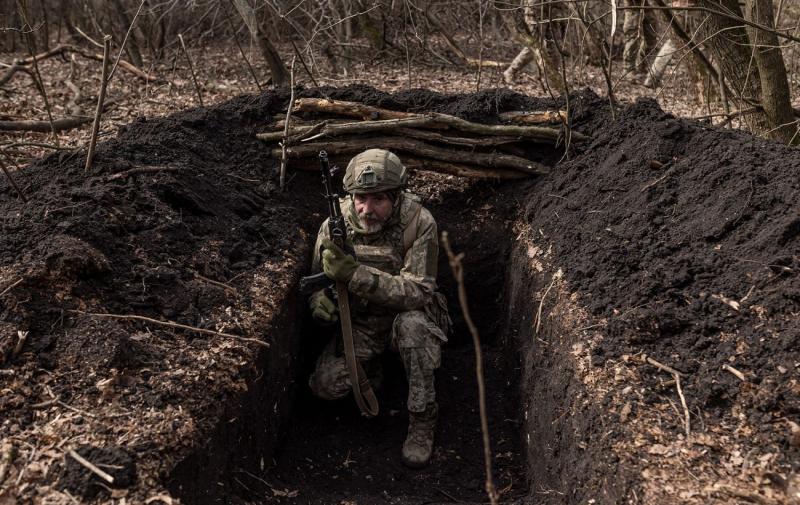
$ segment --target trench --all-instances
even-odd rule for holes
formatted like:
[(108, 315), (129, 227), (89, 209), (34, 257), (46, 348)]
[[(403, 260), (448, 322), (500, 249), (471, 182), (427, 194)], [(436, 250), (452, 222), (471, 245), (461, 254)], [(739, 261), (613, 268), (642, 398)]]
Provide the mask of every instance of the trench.
[[(384, 380), (378, 394), (382, 412), (374, 419), (361, 418), (351, 397), (334, 403), (313, 398), (305, 383), (328, 336), (310, 321), (295, 288), (271, 331), (277, 345), (261, 356), (263, 373), (230, 410), (206, 444), (178, 465), (170, 477), (170, 489), (186, 503), (284, 503), (305, 504), (356, 503), (482, 503), (486, 501), (484, 468), (473, 343), (458, 305), (457, 289), (444, 253), (440, 251), (439, 268), (440, 289), (447, 296), (454, 327), (436, 377), (440, 414), (432, 463), (422, 471), (404, 468), (399, 457), (407, 426), (405, 375), (398, 357), (390, 352), (381, 359)], [(525, 247), (516, 236), (521, 200), (534, 185), (501, 186), (473, 183), (451, 186), (427, 199), (441, 230), (447, 230), (454, 249), (465, 253), (464, 266), (472, 316), (481, 334), (495, 482), (504, 503), (574, 502), (562, 494), (541, 494), (540, 490), (561, 489), (586, 477), (589, 463), (575, 466), (580, 459), (580, 427), (559, 424), (581, 386), (574, 381), (571, 369), (558, 365), (570, 348), (538, 347), (531, 331), (539, 292), (547, 275), (529, 269)], [(548, 321), (539, 329), (542, 336), (559, 331), (558, 322)]]

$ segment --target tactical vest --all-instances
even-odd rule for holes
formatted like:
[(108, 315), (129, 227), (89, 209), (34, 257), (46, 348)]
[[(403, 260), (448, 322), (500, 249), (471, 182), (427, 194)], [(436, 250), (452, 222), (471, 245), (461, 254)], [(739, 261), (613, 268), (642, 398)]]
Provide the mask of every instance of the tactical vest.
[[(418, 197), (409, 193), (403, 193), (396, 224), (390, 224), (383, 230), (375, 234), (366, 235), (356, 233), (351, 237), (354, 244), (356, 255), (361, 263), (394, 275), (398, 275), (402, 269), (405, 262), (405, 255), (412, 246), (418, 234), (422, 205)], [(355, 220), (353, 205), (349, 198), (345, 198), (339, 203), (349, 219)]]

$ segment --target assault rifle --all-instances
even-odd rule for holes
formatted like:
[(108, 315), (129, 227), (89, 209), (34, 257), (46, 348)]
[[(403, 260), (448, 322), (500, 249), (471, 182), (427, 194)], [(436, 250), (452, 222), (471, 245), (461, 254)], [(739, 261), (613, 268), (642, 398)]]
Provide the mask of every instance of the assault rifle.
[[(351, 316), (349, 302), (349, 295), (346, 284), (339, 282), (335, 282), (333, 291), (338, 304), (345, 358), (356, 402), (363, 415), (374, 418), (378, 413), (379, 407), (374, 393), (362, 366), (355, 355)], [(341, 211), (338, 194), (333, 192), (332, 175), (327, 154), (324, 150), (319, 152), (319, 158), (324, 192), (324, 196), (328, 204), (329, 216), (328, 222), (329, 236), (332, 242), (346, 253), (355, 256), (355, 252), (352, 245), (347, 239), (347, 225)], [(301, 278), (300, 283), (301, 292), (309, 292), (313, 290), (328, 287), (332, 284), (324, 273), (317, 274)]]
[[(331, 169), (326, 151), (322, 150), (319, 155), (323, 189), (323, 195), (328, 205), (329, 216), (328, 225), (330, 238), (337, 246), (348, 254), (355, 257), (355, 253), (351, 243), (347, 241), (347, 225), (341, 211), (338, 194), (333, 192), (332, 176), (337, 170)], [(309, 294), (320, 289), (332, 287), (332, 281), (321, 271), (317, 274), (301, 277), (300, 282), (300, 291), (304, 294)]]

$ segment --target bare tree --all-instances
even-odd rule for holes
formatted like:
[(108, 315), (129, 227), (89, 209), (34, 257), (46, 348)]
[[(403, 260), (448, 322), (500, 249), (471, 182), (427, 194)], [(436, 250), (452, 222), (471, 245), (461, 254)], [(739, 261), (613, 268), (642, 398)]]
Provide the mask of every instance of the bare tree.
[(267, 35), (262, 23), (258, 20), (255, 9), (245, 0), (232, 0), (233, 4), (247, 26), (253, 38), (257, 40), (263, 57), (270, 69), (272, 77), (273, 84), (277, 86), (283, 86), (289, 84), (290, 78), (290, 74), (274, 45)]
[[(731, 98), (740, 110), (754, 108), (754, 112), (742, 116), (750, 130), (786, 142), (795, 138), (796, 126), (789, 97), (787, 75), (774, 27), (774, 20), (771, 0), (746, 0), (747, 19), (737, 0), (699, 0), (698, 5), (710, 11), (704, 24), (706, 38), (724, 77), (730, 83), (733, 92)], [(744, 20), (764, 26), (762, 28), (746, 27)]]

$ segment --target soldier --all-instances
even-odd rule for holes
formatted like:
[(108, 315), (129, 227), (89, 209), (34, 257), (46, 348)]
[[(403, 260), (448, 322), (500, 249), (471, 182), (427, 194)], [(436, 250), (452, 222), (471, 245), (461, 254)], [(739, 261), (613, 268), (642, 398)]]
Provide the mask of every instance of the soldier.
[[(438, 244), (437, 225), (429, 211), (422, 206), (417, 197), (404, 190), (409, 175), (396, 154), (380, 149), (370, 149), (355, 156), (347, 166), (343, 184), (348, 196), (339, 200), (357, 258), (346, 254), (329, 239), (327, 221), (321, 225), (315, 246), (312, 268), (315, 272), (323, 271), (333, 281), (345, 283), (350, 294), (355, 354), (375, 383), (380, 380), (381, 372), (377, 357), (387, 349), (398, 352), (405, 370), (409, 387), (407, 402), (409, 417), (408, 433), (402, 448), (402, 460), (408, 467), (419, 468), (427, 464), (431, 456), (438, 413), (434, 384), (434, 372), (441, 362), (441, 346), (447, 339), (450, 323), (444, 296), (436, 291)], [(311, 391), (322, 399), (332, 400), (346, 397), (352, 388), (340, 338), (333, 338), (324, 349), (309, 380)], [(330, 324), (338, 320), (337, 304), (322, 289), (309, 297), (312, 314), (317, 321)]]

